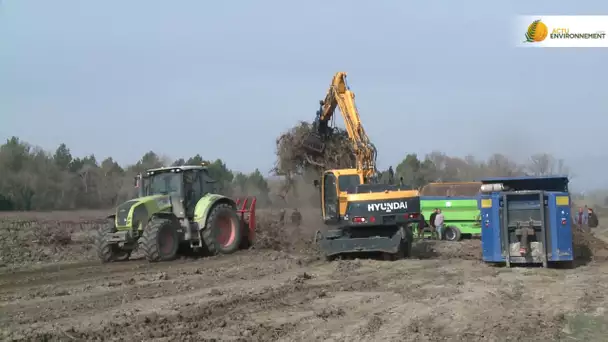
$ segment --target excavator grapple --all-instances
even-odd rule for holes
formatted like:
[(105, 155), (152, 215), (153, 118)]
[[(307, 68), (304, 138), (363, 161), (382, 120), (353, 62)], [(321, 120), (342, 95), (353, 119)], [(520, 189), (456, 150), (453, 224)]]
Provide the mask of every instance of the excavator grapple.
[(325, 149), (325, 144), (319, 134), (315, 133), (311, 133), (304, 139), (303, 144), (303, 148), (309, 153), (313, 155), (319, 155), (323, 153)]

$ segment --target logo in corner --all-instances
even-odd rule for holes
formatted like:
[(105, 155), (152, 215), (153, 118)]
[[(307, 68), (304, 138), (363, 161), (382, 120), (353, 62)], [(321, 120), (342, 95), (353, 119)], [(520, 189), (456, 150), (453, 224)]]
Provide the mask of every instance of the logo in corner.
[(534, 20), (529, 26), (525, 35), (526, 40), (524, 42), (530, 43), (541, 42), (545, 40), (548, 34), (548, 29), (546, 25), (540, 20)]

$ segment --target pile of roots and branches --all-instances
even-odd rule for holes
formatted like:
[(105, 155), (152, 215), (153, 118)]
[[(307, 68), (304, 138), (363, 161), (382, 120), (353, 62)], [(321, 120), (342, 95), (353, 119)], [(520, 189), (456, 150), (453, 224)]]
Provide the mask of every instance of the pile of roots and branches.
[(273, 171), (274, 175), (285, 176), (285, 184), (283, 193), (285, 194), (292, 188), (295, 176), (302, 176), (306, 178), (319, 177), (323, 170), (329, 169), (346, 168), (350, 168), (355, 167), (355, 156), (353, 148), (346, 131), (342, 129), (335, 128), (333, 132), (325, 142), (325, 148), (322, 154), (317, 155), (304, 148), (304, 142), (314, 131), (313, 124), (306, 122), (300, 122), (280, 136), (276, 141), (276, 155), (277, 157)]

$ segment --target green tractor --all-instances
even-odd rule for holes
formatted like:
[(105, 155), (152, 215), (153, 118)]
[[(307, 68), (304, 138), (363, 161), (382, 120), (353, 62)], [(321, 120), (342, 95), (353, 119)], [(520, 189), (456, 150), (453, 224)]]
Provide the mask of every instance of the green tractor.
[(206, 166), (174, 166), (147, 170), (135, 178), (135, 185), (138, 189), (138, 197), (117, 206), (115, 214), (109, 216), (106, 224), (101, 228), (95, 241), (98, 255), (102, 262), (108, 262), (128, 260), (132, 252), (138, 248), (142, 250), (147, 260), (151, 262), (174, 260), (181, 253), (202, 252), (209, 255), (233, 253), (239, 249), (248, 248), (253, 242), (255, 234), (255, 213), (256, 197), (248, 197), (233, 199), (213, 193), (215, 188), (215, 181), (210, 177)]

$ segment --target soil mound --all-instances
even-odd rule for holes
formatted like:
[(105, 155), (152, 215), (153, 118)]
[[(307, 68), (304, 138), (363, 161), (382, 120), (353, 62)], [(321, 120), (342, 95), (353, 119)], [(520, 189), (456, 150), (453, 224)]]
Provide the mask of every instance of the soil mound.
[(456, 243), (447, 241), (425, 240), (418, 240), (413, 244), (412, 255), (413, 258), (422, 259), (437, 259), (446, 260), (450, 259), (471, 260), (482, 260), (481, 242), (475, 238), (470, 240), (463, 240)]
[(573, 227), (573, 239), (574, 255), (575, 259), (586, 261), (608, 261), (608, 244), (595, 236), (592, 232), (585, 228)]
[(15, 266), (33, 263), (83, 260), (89, 260), (94, 258), (94, 253), (92, 249), (92, 237), (103, 221), (96, 220), (76, 222), (72, 221), (38, 220), (24, 220), (2, 219), (0, 223), (0, 265), (7, 266)]
[(282, 223), (280, 211), (275, 212), (269, 212), (259, 213), (257, 219), (256, 237), (255, 239), (254, 248), (259, 249), (268, 249), (285, 252), (310, 253), (316, 251), (313, 241), (313, 234), (309, 228), (305, 225), (299, 226), (289, 223), (287, 216)]

